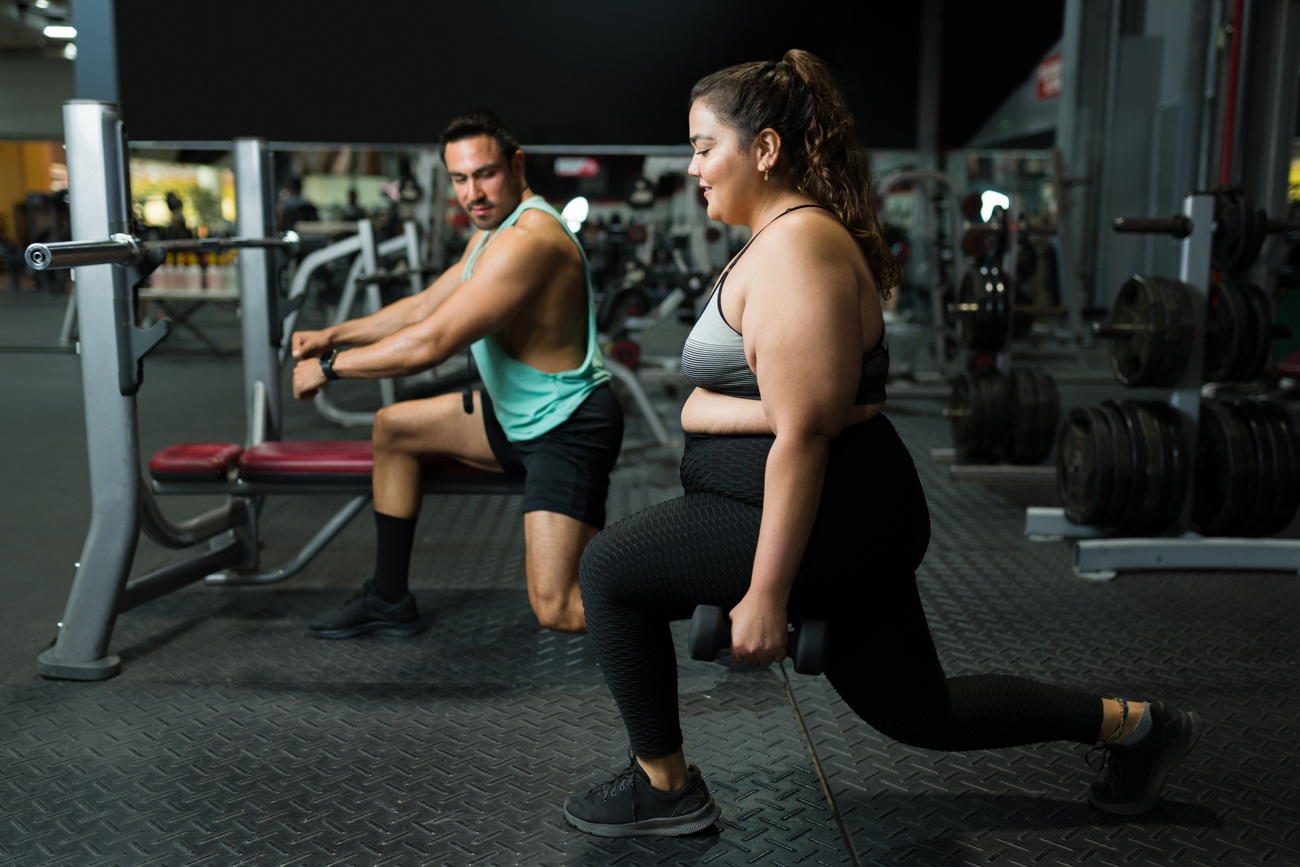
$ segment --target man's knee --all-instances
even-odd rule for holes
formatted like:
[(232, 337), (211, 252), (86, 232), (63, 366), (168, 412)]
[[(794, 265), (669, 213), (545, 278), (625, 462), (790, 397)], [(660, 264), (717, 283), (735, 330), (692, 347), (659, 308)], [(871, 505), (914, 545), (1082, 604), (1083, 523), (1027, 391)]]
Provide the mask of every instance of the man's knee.
[(378, 408), (374, 415), (372, 425), (372, 443), (376, 451), (407, 454), (416, 454), (431, 451), (434, 444), (429, 442), (430, 434), (438, 429), (439, 423), (437, 414), (430, 407), (417, 407), (411, 402), (399, 402)]
[(398, 409), (396, 404), (382, 407), (375, 412), (372, 425), (372, 443), (377, 450), (390, 451), (395, 450), (405, 428), (401, 421), (402, 411)]

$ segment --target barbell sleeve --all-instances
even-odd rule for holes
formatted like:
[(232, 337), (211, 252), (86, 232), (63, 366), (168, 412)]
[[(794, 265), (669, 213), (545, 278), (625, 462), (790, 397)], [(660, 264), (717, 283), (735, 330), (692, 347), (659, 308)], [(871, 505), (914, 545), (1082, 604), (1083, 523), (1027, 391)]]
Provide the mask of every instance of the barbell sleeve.
[(111, 264), (126, 265), (139, 260), (142, 253), (139, 243), (133, 236), (125, 234), (113, 234), (108, 240), (55, 242), (45, 244), (35, 243), (28, 246), (25, 252), (25, 261), (33, 271), (58, 270), (90, 265)]
[(1192, 220), (1184, 215), (1177, 215), (1169, 219), (1151, 218), (1134, 218), (1118, 217), (1113, 222), (1113, 227), (1116, 232), (1126, 233), (1167, 234), (1179, 239), (1189, 237), (1193, 230)]
[(279, 237), (222, 237), (166, 240), (143, 242), (129, 234), (116, 234), (103, 241), (71, 241), (29, 245), (25, 255), (26, 261), (33, 270), (52, 270), (104, 264), (128, 265), (141, 263), (150, 251), (160, 248), (168, 253), (196, 253), (244, 248), (282, 248), (297, 252), (305, 252), (327, 246), (329, 242), (327, 238), (314, 236), (302, 237), (291, 231)]

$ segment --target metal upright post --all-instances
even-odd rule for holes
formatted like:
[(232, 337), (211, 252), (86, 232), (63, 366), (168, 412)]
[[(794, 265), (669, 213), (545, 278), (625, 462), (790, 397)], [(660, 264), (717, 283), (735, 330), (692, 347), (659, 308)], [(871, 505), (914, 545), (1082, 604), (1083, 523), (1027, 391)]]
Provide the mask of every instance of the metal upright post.
[[(282, 433), (282, 416), (281, 379), (277, 341), (281, 331), (281, 322), (271, 320), (279, 307), (273, 301), (277, 288), (274, 253), (267, 249), (248, 248), (239, 250), (240, 306), (245, 388), (245, 405), (249, 413), (250, 445), (254, 418), (262, 413), (262, 433), (268, 440), (280, 440)], [(274, 237), (275, 231), (272, 166), (267, 141), (259, 139), (234, 139), (233, 144), (233, 163), (236, 189), (236, 230), (239, 235), (250, 237)], [(258, 394), (264, 394), (264, 406), (257, 406)]]
[[(54, 646), (38, 656), (37, 671), (44, 676), (77, 680), (104, 680), (119, 673), (120, 658), (106, 654), (119, 603), (136, 550), (140, 524), (139, 493), (141, 483), (135, 387), (122, 376), (123, 342), (130, 344), (131, 315), (133, 306), (127, 272), (110, 264), (74, 268), (92, 508), (91, 521)], [(69, 183), (72, 240), (95, 240), (130, 231), (127, 207), (129, 196), (125, 128), (114, 104), (96, 100), (70, 100), (63, 105)]]

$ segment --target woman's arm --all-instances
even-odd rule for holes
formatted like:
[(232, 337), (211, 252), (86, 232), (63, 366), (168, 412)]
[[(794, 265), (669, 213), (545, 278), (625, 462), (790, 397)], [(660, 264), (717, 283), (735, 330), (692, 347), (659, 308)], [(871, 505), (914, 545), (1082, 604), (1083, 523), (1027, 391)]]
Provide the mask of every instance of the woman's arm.
[(789, 594), (817, 514), (831, 441), (841, 432), (858, 384), (862, 346), (859, 288), (863, 283), (851, 243), (838, 228), (803, 225), (780, 234), (782, 244), (771, 244), (750, 273), (763, 276), (746, 282), (741, 324), (748, 359), (757, 376), (765, 414), (775, 438), (766, 466), (763, 512), (749, 591), (732, 612), (732, 654), (740, 661), (768, 663), (784, 658)]

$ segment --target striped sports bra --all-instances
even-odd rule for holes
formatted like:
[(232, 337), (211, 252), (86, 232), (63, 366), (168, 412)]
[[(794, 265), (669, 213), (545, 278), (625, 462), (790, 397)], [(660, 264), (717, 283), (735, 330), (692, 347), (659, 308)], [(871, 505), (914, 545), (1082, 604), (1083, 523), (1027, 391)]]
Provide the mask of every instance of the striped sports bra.
[[(721, 296), (726, 277), (759, 233), (755, 233), (719, 277), (713, 293), (685, 342), (682, 353), (681, 370), (686, 380), (695, 386), (731, 396), (752, 399), (761, 399), (756, 375), (749, 366), (745, 355), (742, 335), (729, 325), (721, 309)], [(859, 385), (854, 405), (880, 404), (886, 400), (886, 383), (889, 364), (888, 344), (882, 328), (881, 338), (863, 355)], [(788, 208), (766, 225), (799, 208), (825, 206), (809, 204)]]

